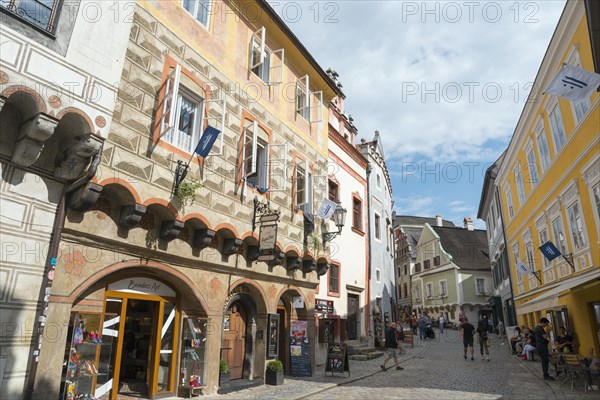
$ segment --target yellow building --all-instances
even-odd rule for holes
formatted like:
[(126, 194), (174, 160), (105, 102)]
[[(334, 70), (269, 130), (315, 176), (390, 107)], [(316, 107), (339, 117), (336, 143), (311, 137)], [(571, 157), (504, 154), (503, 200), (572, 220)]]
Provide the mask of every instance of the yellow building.
[[(579, 104), (542, 92), (554, 78), (564, 63), (592, 72), (594, 66), (584, 2), (568, 1), (535, 79), (534, 87), (538, 89), (524, 107), (496, 181), (499, 188), (519, 324), (534, 327), (542, 316), (550, 318), (553, 337), (563, 324), (579, 342), (578, 351), (581, 355), (600, 354), (600, 240), (599, 233), (600, 193), (600, 94), (596, 92)], [(549, 241), (556, 245), (563, 255), (549, 262), (538, 247)], [(524, 263), (530, 273), (519, 273), (517, 267), (518, 262)]]

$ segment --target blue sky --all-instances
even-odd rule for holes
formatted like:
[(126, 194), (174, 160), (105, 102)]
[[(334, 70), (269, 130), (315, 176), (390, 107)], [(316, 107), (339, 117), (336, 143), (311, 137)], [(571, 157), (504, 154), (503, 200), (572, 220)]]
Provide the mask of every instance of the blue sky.
[(545, 52), (565, 4), (565, 0), (523, 1), (444, 1), (349, 0), (345, 1), (268, 1), (325, 70), (330, 67), (338, 72), (346, 97), (346, 111), (353, 116), (361, 138), (372, 139), (375, 129), (381, 132), (388, 169), (391, 175), (396, 213), (404, 215), (434, 216), (438, 213), (460, 226), (465, 216), (472, 217), (480, 229), (486, 226), (476, 218), (485, 169), (495, 161), (507, 146)]

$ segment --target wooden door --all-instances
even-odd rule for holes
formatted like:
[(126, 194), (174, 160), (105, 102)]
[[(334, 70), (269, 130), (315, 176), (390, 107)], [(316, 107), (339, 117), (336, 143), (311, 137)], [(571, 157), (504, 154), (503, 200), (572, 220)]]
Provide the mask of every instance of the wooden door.
[(352, 295), (348, 295), (348, 306), (347, 329), (347, 336), (348, 340), (357, 340), (357, 332), (358, 318), (357, 314), (358, 308), (358, 301), (357, 297)]
[(243, 378), (243, 369), (245, 354), (245, 338), (246, 326), (245, 315), (242, 309), (234, 305), (227, 314), (225, 318), (229, 318), (229, 327), (224, 327), (222, 348), (223, 350), (223, 357), (227, 362), (230, 373), (230, 379), (233, 380)]

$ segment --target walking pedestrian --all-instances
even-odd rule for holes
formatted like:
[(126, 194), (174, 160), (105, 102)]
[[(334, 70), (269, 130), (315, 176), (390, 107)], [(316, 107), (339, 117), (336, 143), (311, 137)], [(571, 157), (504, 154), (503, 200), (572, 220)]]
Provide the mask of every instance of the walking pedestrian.
[(439, 320), (438, 318), (438, 322), (440, 333), (441, 334), (445, 333), (444, 332), (445, 319), (443, 315), (440, 315)]
[(385, 345), (387, 354), (380, 368), (384, 371), (386, 370), (385, 364), (392, 358), (393, 358), (396, 366), (396, 370), (403, 370), (404, 368), (399, 365), (397, 353), (397, 349), (398, 345), (396, 339), (397, 324), (391, 322), (386, 330), (385, 339)]
[(541, 318), (539, 323), (536, 327), (534, 331), (534, 337), (536, 345), (536, 349), (541, 359), (542, 363), (543, 379), (546, 380), (555, 380), (555, 378), (549, 375), (548, 369), (549, 365), (549, 358), (548, 343), (549, 345), (548, 335), (545, 330), (549, 323), (549, 321), (546, 317)]
[(494, 319), (490, 318), (488, 320), (488, 325), (489, 333), (493, 333), (494, 328), (493, 327), (493, 320)]
[(470, 347), (471, 360), (474, 361), (474, 352), (473, 343), (475, 328), (472, 324), (469, 323), (467, 317), (463, 317), (463, 322), (460, 329), (461, 335), (462, 340), (463, 338), (464, 352), (464, 359), (467, 359), (467, 352)]
[(405, 348), (404, 350), (403, 344), (405, 339), (405, 335), (402, 324), (396, 322), (396, 338), (398, 351), (401, 355), (406, 353)]
[(419, 335), (421, 340), (425, 340), (426, 339), (425, 330), (427, 324), (427, 320), (425, 316), (421, 314), (418, 320)]
[(504, 331), (505, 329), (504, 325), (503, 320), (499, 319), (497, 327), (498, 331), (498, 338), (501, 342), (499, 343), (503, 344)]
[(484, 314), (481, 319), (478, 323), (477, 331), (478, 337), (478, 342), (480, 346), (480, 351), (482, 359), (484, 359), (484, 351), (488, 361), (490, 361), (489, 354), (489, 337), (488, 333), (489, 327), (487, 316)]
[(417, 333), (417, 329), (418, 325), (417, 318), (416, 314), (413, 313), (412, 315), (411, 322), (411, 326), (413, 333), (413, 335), (416, 335)]

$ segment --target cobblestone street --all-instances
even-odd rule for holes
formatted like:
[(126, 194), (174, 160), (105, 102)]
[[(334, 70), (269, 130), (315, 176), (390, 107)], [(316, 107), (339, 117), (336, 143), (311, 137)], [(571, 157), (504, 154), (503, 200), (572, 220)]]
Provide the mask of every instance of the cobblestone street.
[[(490, 352), (490, 362), (481, 359), (476, 343), (475, 361), (465, 360), (462, 356), (462, 345), (457, 331), (448, 330), (443, 337), (423, 343), (418, 340), (414, 348), (407, 348), (407, 354), (401, 357), (401, 364), (405, 369), (399, 372), (392, 367), (393, 363), (388, 362), (388, 371), (382, 372), (379, 367), (383, 358), (367, 361), (350, 361), (351, 376), (342, 378), (338, 377), (324, 377), (319, 366), (314, 377), (301, 380), (286, 377), (284, 385), (276, 387), (263, 385), (224, 395), (206, 396), (202, 398), (210, 399), (345, 399), (423, 399), (427, 398), (446, 399), (598, 399), (598, 390), (585, 392), (581, 386), (572, 391), (567, 383), (560, 388), (560, 379), (554, 382), (547, 382), (541, 379), (541, 362), (523, 361), (509, 353), (506, 343), (502, 344), (496, 340), (492, 341)], [(549, 370), (554, 373), (553, 366)]]

